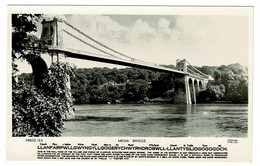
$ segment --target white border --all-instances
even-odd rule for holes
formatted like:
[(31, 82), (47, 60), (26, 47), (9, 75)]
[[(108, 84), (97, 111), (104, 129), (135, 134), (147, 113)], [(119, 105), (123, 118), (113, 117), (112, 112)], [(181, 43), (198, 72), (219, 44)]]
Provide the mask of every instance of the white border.
[[(149, 1), (145, 2), (141, 0), (130, 1), (123, 2), (118, 0), (102, 1), (88, 0), (88, 5), (186, 5), (190, 6), (194, 5), (199, 6), (237, 6), (254, 6), (254, 58), (253, 80), (254, 78), (253, 88), (254, 92), (253, 93), (253, 154), (252, 163), (207, 163), (162, 163), (168, 165), (208, 165), (208, 164), (215, 165), (260, 165), (259, 153), (260, 154), (259, 147), (259, 122), (258, 118), (260, 117), (259, 112), (259, 97), (259, 86), (256, 85), (259, 83), (259, 78), (258, 74), (259, 68), (259, 39), (260, 35), (258, 30), (260, 29), (259, 25), (260, 9), (259, 2), (256, 0), (206, 0), (182, 0), (170, 2), (166, 0), (154, 1)], [(69, 165), (73, 164), (82, 165), (86, 165), (86, 162), (64, 162), (60, 163), (54, 162), (7, 162), (5, 160), (6, 140), (2, 143), (3, 137), (5, 140), (6, 126), (6, 114), (5, 116), (6, 108), (6, 72), (7, 66), (6, 59), (7, 51), (6, 53), (7, 43), (6, 45), (7, 37), (7, 25), (6, 27), (7, 19), (6, 21), (7, 14), (6, 5), (9, 4), (27, 4), (35, 4), (35, 1), (31, 0), (17, 1), (19, 0), (11, 1), (1, 1), (0, 15), (2, 24), (0, 33), (1, 33), (0, 44), (1, 49), (0, 72), (0, 78), (4, 78), (1, 82), (1, 98), (2, 114), (4, 111), (4, 116), (1, 116), (1, 133), (5, 133), (1, 137), (1, 145), (0, 149), (1, 155), (1, 165), (47, 165), (54, 165), (60, 164)], [(72, 1), (63, 1), (59, 4), (65, 4), (69, 5), (74, 4), (86, 4), (84, 0), (76, 0)], [(44, 4), (53, 4), (53, 0), (46, 0), (44, 1), (37, 1), (39, 5), (39, 3)], [(101, 162), (91, 162), (87, 164), (95, 165), (108, 164)], [(134, 164), (145, 164), (136, 162), (134, 163), (122, 163), (127, 165)], [(107, 165), (112, 165), (123, 164), (111, 162)], [(160, 164), (156, 162), (157, 163), (144, 163), (151, 165)]]

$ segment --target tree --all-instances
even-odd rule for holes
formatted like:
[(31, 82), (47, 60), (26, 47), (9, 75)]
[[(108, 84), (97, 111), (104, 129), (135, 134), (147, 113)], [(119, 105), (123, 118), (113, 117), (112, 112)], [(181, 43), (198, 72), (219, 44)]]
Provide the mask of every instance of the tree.
[[(71, 75), (72, 73), (71, 67), (67, 64), (60, 63), (54, 64), (48, 69), (44, 61), (39, 56), (41, 49), (37, 50), (34, 48), (38, 41), (38, 39), (30, 34), (31, 32), (36, 31), (36, 26), (35, 22), (41, 18), (41, 15), (23, 14), (12, 14), (12, 26), (13, 30), (12, 35), (12, 70), (13, 68), (12, 77), (12, 126), (13, 136), (59, 136), (63, 127), (63, 121), (72, 109), (72, 98), (70, 94), (70, 89), (68, 89), (66, 85), (67, 79), (67, 75)], [(28, 61), (32, 65), (34, 77), (34, 85), (31, 85), (15, 82), (15, 75), (17, 71), (17, 65), (14, 63), (15, 59), (19, 59), (22, 58)], [(29, 48), (34, 53), (28, 54), (26, 53)]]
[(106, 91), (103, 90), (105, 89), (100, 89), (96, 86), (90, 86), (89, 88), (88, 86), (88, 91), (90, 95), (90, 100), (89, 98), (90, 103), (95, 104), (105, 103), (109, 101), (107, 93), (108, 95), (108, 92)]
[[(207, 67), (208, 72), (209, 71), (214, 71), (213, 78), (214, 76), (214, 81), (210, 82), (207, 87), (207, 90), (202, 92), (201, 93), (198, 97), (199, 99), (197, 100), (202, 101), (211, 100), (211, 101), (218, 100), (223, 100), (235, 102), (248, 101), (248, 72), (247, 68), (241, 65), (236, 63), (237, 64), (233, 64), (227, 65), (228, 66), (223, 65), (219, 67)], [(203, 93), (204, 97), (202, 95)]]
[(124, 90), (122, 86), (118, 86), (108, 85), (109, 86), (104, 86), (106, 87), (102, 88), (106, 90), (102, 90), (108, 93), (107, 96), (108, 94), (108, 101), (110, 101), (114, 103), (116, 103), (117, 100), (120, 100), (121, 101), (123, 96)]
[(67, 78), (66, 76), (70, 71), (66, 64), (53, 64), (50, 68), (50, 73), (45, 76), (43, 80), (42, 88), (34, 86), (21, 85), (17, 84), (16, 88), (12, 89), (12, 126), (13, 136), (60, 136), (61, 130), (63, 127), (63, 120), (69, 113), (71, 109), (72, 105), (72, 99), (69, 90), (66, 85)]
[(133, 83), (128, 83), (126, 84), (126, 88), (124, 96), (125, 101), (138, 101), (143, 100), (146, 96), (147, 98), (148, 86), (148, 85), (146, 81), (142, 80), (137, 80)]
[(30, 37), (29, 33), (34, 32), (37, 30), (37, 26), (36, 26), (35, 22), (41, 18), (41, 15), (39, 14), (12, 14), (12, 25), (13, 29), (12, 36), (12, 55), (16, 57), (14, 53), (18, 53), (24, 55), (24, 51), (27, 49), (30, 44), (32, 44), (34, 43), (30, 41), (34, 38)]
[(219, 70), (215, 70), (214, 74), (213, 75), (214, 80), (216, 84), (221, 84), (221, 72)]
[(167, 96), (166, 92), (173, 89), (175, 85), (174, 76), (170, 74), (165, 73), (161, 73), (158, 79), (159, 80), (156, 80), (152, 81), (151, 86), (151, 90), (150, 88), (149, 92), (151, 98), (161, 97), (165, 97)]
[(225, 91), (225, 87), (222, 83), (221, 85), (209, 85), (208, 90), (211, 91), (211, 96), (210, 100), (214, 101), (219, 100), (220, 100), (224, 97)]
[(248, 83), (247, 78), (242, 75), (237, 75), (234, 79), (229, 81), (228, 84), (229, 90), (226, 96), (227, 99), (233, 101), (231, 102), (236, 102), (247, 101), (248, 99)]
[(118, 74), (115, 81), (118, 83), (126, 83), (127, 79), (127, 76), (124, 74), (120, 74), (122, 73)]
[(78, 69), (74, 68), (75, 72), (74, 76), (75, 77), (71, 76), (71, 89), (72, 95), (75, 100), (75, 103), (79, 104), (88, 103), (89, 103), (90, 95), (88, 91), (87, 92), (87, 87), (88, 87), (90, 83), (89, 78), (91, 78), (91, 76), (89, 71), (84, 69)]
[(34, 79), (32, 74), (28, 73), (22, 73), (22, 74), (18, 76), (18, 81), (24, 84), (29, 85), (33, 85), (34, 83)]
[(12, 14), (12, 29), (13, 27), (12, 36), (12, 87), (15, 88), (16, 84), (15, 78), (18, 71), (17, 66), (14, 62), (16, 59), (20, 58), (25, 55), (24, 51), (26, 50), (26, 46), (29, 46), (31, 42), (32, 38), (33, 40), (35, 38), (30, 37), (29, 33), (34, 32), (37, 30), (34, 21), (40, 19), (41, 17), (41, 15), (23, 14)]

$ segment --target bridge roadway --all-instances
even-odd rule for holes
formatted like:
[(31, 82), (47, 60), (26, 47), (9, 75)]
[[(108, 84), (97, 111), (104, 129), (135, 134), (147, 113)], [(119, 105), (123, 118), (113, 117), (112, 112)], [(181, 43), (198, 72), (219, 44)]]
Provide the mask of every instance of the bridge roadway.
[(184, 76), (189, 76), (194, 78), (203, 79), (203, 78), (193, 74), (185, 72), (175, 69), (168, 68), (150, 64), (147, 63), (147, 64), (135, 61), (132, 61), (124, 59), (114, 58), (100, 55), (92, 53), (81, 53), (83, 52), (73, 50), (56, 48), (49, 48), (49, 51), (53, 52), (64, 53), (67, 57), (79, 59), (95, 61), (113, 64), (127, 66), (145, 69), (162, 72), (173, 73), (178, 74), (179, 76), (183, 75)]

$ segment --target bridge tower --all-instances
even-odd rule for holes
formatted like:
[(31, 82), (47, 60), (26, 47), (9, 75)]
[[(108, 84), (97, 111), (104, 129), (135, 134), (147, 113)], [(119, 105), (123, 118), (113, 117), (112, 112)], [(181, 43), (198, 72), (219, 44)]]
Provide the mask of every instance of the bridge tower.
[[(41, 39), (40, 39), (48, 48), (53, 49), (53, 48), (58, 49), (62, 49), (63, 47), (63, 35), (62, 30), (63, 24), (62, 26), (62, 21), (57, 18), (53, 18), (52, 20), (47, 20), (49, 21), (43, 20), (42, 23), (42, 28)], [(62, 62), (62, 61), (66, 62), (66, 58), (67, 58), (66, 54), (62, 52), (51, 52), (50, 50), (51, 62), (51, 63), (56, 62)], [(70, 77), (67, 74), (67, 83), (66, 83), (68, 88), (71, 89)]]
[[(191, 95), (189, 83), (189, 79), (187, 75), (182, 76), (184, 77), (179, 78), (175, 81), (180, 82), (185, 85), (184, 86), (182, 89), (182, 91), (185, 91), (184, 95), (186, 96), (182, 99), (184, 100), (179, 102), (185, 102), (187, 104), (192, 104)], [(176, 65), (177, 69), (186, 73), (188, 72), (187, 69), (187, 64), (186, 59), (182, 59), (184, 60), (178, 60), (176, 61)]]
[[(185, 89), (184, 88), (181, 90), (185, 91), (185, 99), (184, 99), (181, 101), (185, 102), (183, 101), (185, 100), (186, 104), (196, 104), (197, 100), (197, 95), (198, 97), (199, 92), (205, 89), (207, 84), (209, 80), (215, 80), (209, 75), (207, 75), (203, 73), (194, 67), (185, 59), (181, 60), (177, 60), (176, 62), (176, 66), (178, 70), (183, 72), (185, 73), (183, 76), (183, 77), (177, 79), (177, 81), (182, 82), (185, 86), (184, 85)], [(187, 65), (188, 63), (189, 65), (189, 66)]]
[(43, 20), (42, 22), (42, 26), (41, 41), (45, 43), (49, 48), (62, 48), (62, 22), (57, 18), (52, 19), (54, 20), (47, 20), (49, 21)]
[[(141, 60), (135, 59), (131, 57), (121, 53), (111, 48), (89, 36), (66, 21), (58, 18), (53, 19), (48, 21), (44, 20), (42, 22), (42, 30), (41, 41), (47, 45), (49, 53), (51, 56), (51, 62), (67, 61), (67, 57), (101, 62), (141, 68), (164, 72), (173, 73), (175, 77), (175, 94), (173, 99), (175, 103), (184, 103), (189, 104), (196, 103), (196, 97), (200, 91), (204, 88), (210, 78), (206, 75), (194, 67), (185, 59), (181, 60), (177, 60), (176, 65), (177, 69), (173, 69), (165, 68), (157, 64), (145, 62)], [(70, 81), (68, 81), (67, 85), (70, 90)], [(68, 75), (68, 80), (70, 79)]]

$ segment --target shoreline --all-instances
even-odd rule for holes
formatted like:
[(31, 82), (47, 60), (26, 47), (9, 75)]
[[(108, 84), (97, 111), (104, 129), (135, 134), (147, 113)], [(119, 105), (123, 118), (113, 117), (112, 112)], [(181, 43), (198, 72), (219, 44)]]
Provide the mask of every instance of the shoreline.
[[(73, 105), (83, 105), (87, 104), (92, 105), (107, 104), (107, 105), (124, 104), (147, 104), (145, 103), (150, 104), (174, 104), (179, 105), (182, 103), (170, 103), (170, 100), (166, 100), (158, 99), (159, 100), (155, 99), (157, 100), (143, 101), (137, 101), (127, 102), (121, 101), (123, 102), (113, 103), (109, 102), (105, 103), (76, 103)], [(227, 101), (208, 101), (210, 102), (196, 103), (197, 104), (248, 104), (248, 101), (237, 102)], [(182, 105), (184, 105), (183, 103)], [(194, 105), (193, 103), (192, 105)]]

